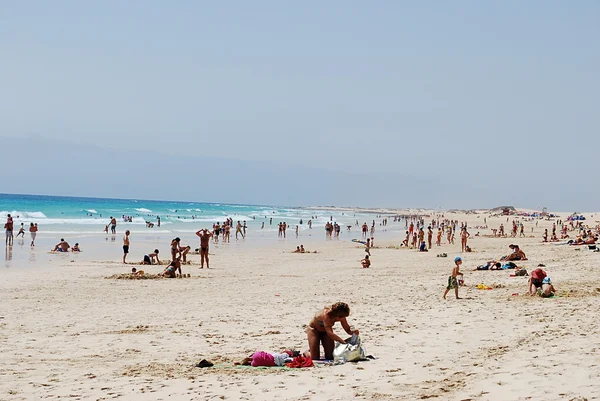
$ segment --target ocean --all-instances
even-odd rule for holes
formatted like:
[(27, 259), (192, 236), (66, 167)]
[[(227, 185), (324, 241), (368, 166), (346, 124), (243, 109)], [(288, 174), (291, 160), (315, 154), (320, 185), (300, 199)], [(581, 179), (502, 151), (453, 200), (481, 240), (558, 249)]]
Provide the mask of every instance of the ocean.
[[(223, 221), (229, 217), (236, 221), (246, 222), (250, 231), (259, 229), (264, 221), (266, 231), (277, 231), (278, 222), (286, 222), (292, 232), (297, 224), (300, 230), (308, 229), (306, 222), (312, 218), (314, 228), (323, 227), (327, 221), (331, 220), (343, 226), (354, 225), (356, 221), (369, 223), (375, 218), (373, 214), (297, 208), (292, 207), (194, 202), (93, 198), (34, 195), (0, 194), (0, 219), (5, 220), (8, 214), (12, 214), (15, 224), (15, 234), (23, 222), (26, 232), (30, 223), (38, 223), (40, 233), (75, 234), (102, 234), (112, 215), (116, 218), (120, 233), (126, 229), (135, 230), (147, 230), (146, 222), (154, 223), (154, 231), (166, 233), (192, 232), (202, 228), (211, 228), (214, 223)], [(156, 226), (160, 215), (161, 227)], [(124, 217), (131, 217), (131, 222), (125, 221)]]

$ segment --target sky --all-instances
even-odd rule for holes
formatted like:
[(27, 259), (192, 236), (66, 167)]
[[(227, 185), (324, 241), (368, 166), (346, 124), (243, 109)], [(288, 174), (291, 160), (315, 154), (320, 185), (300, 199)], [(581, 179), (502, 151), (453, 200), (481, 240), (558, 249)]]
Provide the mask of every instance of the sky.
[[(95, 196), (157, 198), (145, 180), (147, 168), (154, 171), (153, 179), (166, 195), (158, 198), (290, 205), (323, 204), (363, 206), (471, 208), (510, 204), (531, 208), (546, 206), (560, 210), (599, 210), (600, 186), (594, 184), (600, 129), (600, 3), (596, 1), (504, 1), (500, 2), (346, 1), (317, 2), (245, 1), (215, 2), (189, 1), (56, 1), (5, 2), (0, 11), (0, 136), (5, 154), (11, 148), (11, 160), (27, 159), (27, 168), (0, 172), (0, 192)], [(107, 164), (123, 167), (114, 173), (128, 176), (98, 191), (105, 166), (97, 161), (97, 154), (108, 154)], [(76, 186), (50, 184), (44, 175), (59, 168), (84, 177)], [(171, 185), (172, 170), (186, 177), (211, 176), (210, 191), (182, 183)], [(237, 186), (249, 187), (249, 191), (230, 191)], [(49, 144), (59, 145), (49, 156)], [(39, 156), (28, 159), (28, 151)]]

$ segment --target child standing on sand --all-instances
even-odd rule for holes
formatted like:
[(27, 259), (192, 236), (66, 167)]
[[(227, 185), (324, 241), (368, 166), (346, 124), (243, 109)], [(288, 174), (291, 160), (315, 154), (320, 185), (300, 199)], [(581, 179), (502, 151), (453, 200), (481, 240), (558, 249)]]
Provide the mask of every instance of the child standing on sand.
[(448, 277), (448, 284), (443, 296), (443, 299), (446, 299), (446, 295), (451, 289), (455, 290), (456, 299), (462, 299), (458, 295), (458, 283), (457, 276), (464, 276), (459, 270), (460, 266), (462, 263), (462, 258), (457, 256), (454, 260), (455, 266), (452, 271), (451, 276)]
[(131, 231), (127, 230), (123, 239), (123, 253), (124, 251), (123, 260), (123, 264), (127, 264), (126, 259), (127, 256), (129, 252), (130, 242), (129, 238), (130, 232)]

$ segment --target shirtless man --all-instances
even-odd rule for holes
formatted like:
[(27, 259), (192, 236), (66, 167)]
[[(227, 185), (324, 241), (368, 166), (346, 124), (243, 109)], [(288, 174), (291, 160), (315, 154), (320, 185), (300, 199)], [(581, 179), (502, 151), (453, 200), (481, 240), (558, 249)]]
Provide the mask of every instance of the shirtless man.
[(210, 239), (213, 235), (209, 230), (205, 228), (196, 232), (196, 234), (200, 239), (200, 247), (201, 265), (200, 269), (204, 267), (204, 262), (206, 259), (206, 267), (209, 268), (209, 243)]
[(512, 244), (508, 246), (510, 247), (509, 248), (514, 251), (503, 260), (508, 261), (512, 261), (527, 260), (525, 253), (520, 249), (518, 245), (514, 245)]
[(70, 245), (63, 239), (65, 238), (61, 238), (61, 242), (58, 243), (55, 247), (52, 252), (68, 252)]
[(242, 231), (242, 226), (240, 222), (241, 221), (238, 221), (236, 226), (236, 230), (235, 237), (237, 241), (238, 239), (238, 234), (240, 234), (244, 240), (245, 236), (244, 233)]
[(112, 234), (116, 234), (116, 227), (117, 223), (116, 218), (115, 218), (111, 216), (110, 227), (111, 225), (111, 232)]
[(123, 239), (123, 253), (124, 251), (123, 259), (123, 263), (127, 265), (126, 258), (129, 252), (130, 241), (129, 238), (130, 232), (131, 231), (127, 230)]
[(362, 234), (363, 238), (366, 238), (367, 236), (368, 228), (368, 224), (367, 226), (366, 221), (362, 226)]

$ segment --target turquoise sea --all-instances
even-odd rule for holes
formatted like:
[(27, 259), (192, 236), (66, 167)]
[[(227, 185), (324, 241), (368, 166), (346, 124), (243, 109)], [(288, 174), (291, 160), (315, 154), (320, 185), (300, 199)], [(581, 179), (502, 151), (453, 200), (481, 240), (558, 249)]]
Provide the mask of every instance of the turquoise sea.
[[(23, 222), (27, 227), (31, 222), (39, 224), (40, 232), (48, 232), (82, 234), (102, 233), (104, 228), (109, 223), (111, 215), (117, 218), (118, 227), (123, 229), (146, 229), (146, 222), (151, 222), (155, 224), (154, 230), (177, 232), (195, 230), (205, 227), (210, 227), (217, 222), (222, 222), (229, 217), (236, 221), (246, 221), (250, 229), (258, 229), (265, 221), (265, 229), (274, 228), (280, 222), (286, 222), (290, 226), (295, 226), (302, 220), (304, 226), (309, 219), (313, 218), (313, 227), (321, 227), (329, 220), (337, 221), (341, 225), (351, 224), (357, 220), (371, 221), (373, 215), (337, 212), (324, 210), (311, 210), (291, 207), (193, 202), (144, 200), (140, 199), (115, 199), (7, 194), (0, 194), (0, 219), (5, 220), (7, 215), (11, 214), (15, 222), (15, 231)], [(158, 215), (161, 220), (161, 229), (156, 226)], [(131, 217), (131, 222), (125, 221), (124, 217)]]
[[(357, 213), (323, 209), (319, 210), (296, 207), (146, 200), (140, 199), (113, 199), (32, 195), (0, 194), (0, 220), (5, 221), (8, 214), (12, 216), (15, 224), (14, 231), (15, 236), (23, 222), (25, 230), (25, 237), (16, 239), (13, 247), (5, 247), (5, 267), (42, 265), (47, 262), (66, 255), (47, 256), (47, 252), (64, 237), (71, 245), (78, 242), (85, 252), (74, 257), (84, 260), (118, 259), (121, 255), (122, 236), (125, 230), (131, 230), (132, 251), (134, 260), (156, 248), (168, 249), (171, 239), (177, 236), (182, 238), (183, 243), (197, 247), (198, 239), (194, 233), (201, 228), (212, 229), (213, 223), (222, 222), (229, 217), (236, 221), (245, 221), (248, 227), (246, 240), (225, 245), (229, 249), (260, 246), (278, 240), (285, 249), (310, 242), (317, 244), (325, 241), (324, 225), (328, 221), (336, 222), (342, 226), (342, 234), (337, 240), (349, 240), (361, 236), (355, 222), (371, 224), (375, 220), (377, 224), (376, 234), (378, 238), (404, 229), (404, 224), (396, 223), (384, 228), (379, 225), (381, 218), (369, 213)], [(29, 247), (30, 239), (28, 227), (30, 223), (37, 223), (39, 228), (35, 249)], [(104, 227), (109, 224), (111, 215), (117, 219), (117, 235), (105, 234)], [(277, 234), (278, 222), (286, 222), (289, 227), (287, 239), (282, 241)], [(307, 221), (313, 219), (313, 229), (309, 229)], [(299, 228), (298, 241), (295, 235), (296, 224)], [(147, 227), (146, 222), (154, 222), (154, 227)], [(349, 225), (353, 226), (351, 233), (345, 228)], [(158, 215), (161, 219), (161, 228), (157, 224)]]

